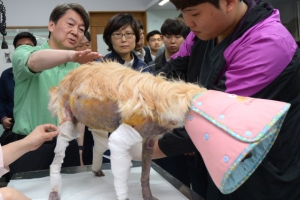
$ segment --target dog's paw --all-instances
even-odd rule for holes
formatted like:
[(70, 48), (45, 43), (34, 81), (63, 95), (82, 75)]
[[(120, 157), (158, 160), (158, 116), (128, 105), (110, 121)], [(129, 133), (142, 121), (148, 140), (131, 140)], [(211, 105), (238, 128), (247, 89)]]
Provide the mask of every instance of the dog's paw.
[(60, 198), (58, 194), (58, 193), (53, 191), (53, 193), (52, 191), (49, 195), (49, 199), (47, 200), (60, 200)]
[(105, 176), (105, 175), (102, 170), (100, 170), (96, 172), (94, 171), (93, 170), (94, 175), (99, 177), (104, 176)]

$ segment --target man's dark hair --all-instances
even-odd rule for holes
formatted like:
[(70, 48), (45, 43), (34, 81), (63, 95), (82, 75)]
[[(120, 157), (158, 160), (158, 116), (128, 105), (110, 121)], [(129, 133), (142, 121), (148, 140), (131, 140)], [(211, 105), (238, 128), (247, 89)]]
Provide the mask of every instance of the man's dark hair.
[[(177, 10), (181, 10), (181, 11), (188, 7), (196, 6), (202, 3), (210, 3), (216, 7), (217, 8), (219, 8), (219, 0), (170, 0), (170, 2), (174, 4), (177, 9)], [(239, 0), (242, 1), (244, 0)]]
[(158, 34), (159, 35), (161, 35), (161, 32), (157, 30), (152, 30), (154, 31), (151, 31), (147, 34), (146, 39), (148, 43), (150, 39), (150, 37), (151, 37)]
[[(50, 15), (49, 21), (53, 21), (55, 25), (56, 23), (57, 25), (58, 20), (63, 16), (65, 15), (67, 11), (71, 9), (72, 10), (76, 12), (76, 13), (80, 15), (84, 22), (85, 28), (85, 32), (87, 31), (90, 25), (90, 21), (89, 16), (85, 9), (80, 5), (76, 3), (70, 3), (66, 4), (62, 4), (55, 7)], [(51, 32), (49, 32), (49, 34), (48, 38), (50, 38)]]
[(84, 35), (87, 39), (90, 43), (91, 41), (91, 36), (89, 32), (90, 31), (86, 31)]
[(184, 22), (181, 20), (180, 20), (177, 18), (173, 19), (169, 18), (165, 20), (161, 27), (161, 34), (165, 36), (168, 35), (181, 35), (182, 33), (182, 31), (185, 26)]
[(140, 29), (144, 30), (144, 28), (142, 22), (138, 19), (136, 19), (137, 23), (137, 24), (139, 28)]
[(27, 38), (31, 40), (33, 43), (35, 47), (37, 45), (37, 41), (35, 37), (32, 33), (28, 32), (21, 32), (17, 34), (14, 38), (13, 43), (15, 49), (16, 47), (16, 45), (18, 41), (19, 40), (23, 38)]
[(191, 30), (190, 29), (188, 26), (186, 26), (182, 29), (181, 34), (184, 39), (186, 39), (186, 38), (189, 34)]
[(212, 4), (217, 8), (219, 8), (219, 0), (170, 0), (170, 2), (174, 4), (177, 9), (177, 10), (181, 10), (181, 11), (187, 8), (188, 7), (197, 6), (198, 4), (205, 3), (207, 2)]
[(126, 28), (129, 26), (132, 28), (136, 39), (135, 43), (137, 43), (138, 42), (140, 38), (139, 31), (140, 30), (137, 23), (136, 19), (130, 14), (125, 14), (122, 13), (118, 14), (109, 19), (108, 23), (107, 23), (103, 33), (103, 38), (104, 42), (108, 45), (108, 51), (112, 51), (113, 49), (112, 43), (111, 42), (111, 38), (113, 33), (120, 30), (121, 29)]

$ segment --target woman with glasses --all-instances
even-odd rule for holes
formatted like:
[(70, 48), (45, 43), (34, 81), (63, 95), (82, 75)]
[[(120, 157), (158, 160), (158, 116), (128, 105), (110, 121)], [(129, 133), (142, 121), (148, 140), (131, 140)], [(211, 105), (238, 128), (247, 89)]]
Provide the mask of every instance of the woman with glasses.
[(140, 38), (139, 32), (139, 28), (136, 21), (132, 15), (128, 14), (117, 14), (110, 19), (107, 24), (104, 30), (103, 37), (104, 41), (108, 46), (108, 51), (112, 51), (103, 57), (104, 60), (111, 60), (116, 61), (124, 65), (132, 68), (136, 70), (140, 70), (144, 72), (149, 72), (150, 69), (148, 68), (147, 64), (140, 60), (138, 58), (133, 52), (135, 48), (136, 44)]

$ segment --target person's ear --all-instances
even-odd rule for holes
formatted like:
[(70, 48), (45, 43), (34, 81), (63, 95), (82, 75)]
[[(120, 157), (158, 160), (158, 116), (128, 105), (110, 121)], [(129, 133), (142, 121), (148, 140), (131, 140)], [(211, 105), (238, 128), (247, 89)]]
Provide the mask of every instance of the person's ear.
[(50, 21), (48, 25), (48, 28), (49, 32), (53, 32), (55, 25), (56, 24), (52, 21)]
[(220, 0), (219, 2), (221, 7), (221, 2), (223, 2), (226, 10), (226, 13), (228, 13), (232, 12), (237, 5), (238, 1), (241, 1), (239, 0)]

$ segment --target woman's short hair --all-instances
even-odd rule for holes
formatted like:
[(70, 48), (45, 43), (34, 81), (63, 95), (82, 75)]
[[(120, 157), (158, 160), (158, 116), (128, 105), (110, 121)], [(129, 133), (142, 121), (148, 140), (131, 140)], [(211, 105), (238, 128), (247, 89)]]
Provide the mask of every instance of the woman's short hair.
[(135, 18), (130, 14), (125, 14), (121, 13), (116, 15), (109, 19), (108, 23), (107, 23), (103, 33), (103, 39), (105, 43), (106, 43), (108, 47), (108, 51), (112, 51), (113, 49), (113, 47), (111, 41), (111, 37), (113, 33), (121, 29), (121, 28), (125, 28), (129, 26), (133, 29), (133, 33), (134, 33), (136, 39), (135, 43), (137, 43), (138, 42), (140, 38), (139, 31), (139, 27)]

